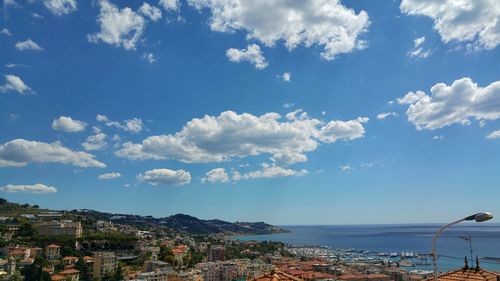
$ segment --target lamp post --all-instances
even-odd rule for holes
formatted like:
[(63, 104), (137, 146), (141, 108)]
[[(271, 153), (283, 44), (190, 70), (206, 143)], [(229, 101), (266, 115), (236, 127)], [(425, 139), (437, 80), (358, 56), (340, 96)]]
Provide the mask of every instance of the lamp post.
[(437, 261), (436, 248), (436, 242), (440, 235), (443, 231), (446, 228), (464, 221), (470, 221), (483, 222), (489, 220), (493, 218), (492, 214), (488, 212), (481, 212), (483, 213), (478, 213), (450, 223), (443, 226), (437, 231), (433, 239), (432, 244), (433, 267), (434, 271), (434, 281), (438, 281)]

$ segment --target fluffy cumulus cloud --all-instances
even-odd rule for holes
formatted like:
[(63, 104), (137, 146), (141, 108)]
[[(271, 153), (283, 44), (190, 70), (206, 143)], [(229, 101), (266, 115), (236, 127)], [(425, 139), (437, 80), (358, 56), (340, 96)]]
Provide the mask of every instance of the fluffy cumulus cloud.
[(259, 70), (266, 68), (268, 64), (259, 46), (255, 44), (249, 44), (246, 49), (239, 49), (231, 48), (226, 51), (226, 55), (230, 61), (235, 62), (247, 61), (254, 65)]
[(288, 177), (292, 176), (297, 177), (308, 175), (308, 171), (303, 169), (301, 170), (295, 170), (281, 167), (274, 164), (262, 163), (261, 166), (262, 166), (260, 170), (253, 171), (246, 173), (242, 174), (236, 171), (233, 172), (233, 181), (245, 180), (250, 179), (267, 178)]
[(145, 172), (137, 176), (138, 180), (149, 183), (149, 184), (157, 186), (158, 185), (178, 185), (178, 186), (187, 184), (191, 182), (191, 177), (190, 173), (182, 169), (178, 170), (164, 169), (154, 169)]
[(110, 172), (112, 173), (107, 173), (99, 175), (98, 178), (98, 179), (103, 180), (109, 180), (118, 178), (122, 176), (120, 173), (116, 172)]
[(497, 131), (494, 131), (490, 133), (485, 137), (488, 139), (499, 139), (500, 137), (500, 130), (495, 130)]
[(0, 34), (8, 36), (12, 36), (11, 32), (7, 29), (5, 28), (3, 28), (0, 32)]
[(66, 15), (76, 11), (77, 7), (77, 1), (75, 0), (44, 0), (43, 2), (45, 7), (53, 14), (59, 16)]
[(88, 41), (95, 43), (101, 41), (105, 43), (119, 47), (122, 47), (128, 50), (134, 50), (138, 41), (142, 35), (147, 23), (146, 19), (139, 13), (132, 10), (131, 8), (127, 7), (120, 9), (118, 7), (106, 0), (99, 1), (100, 9), (100, 13), (98, 16), (97, 21), (100, 26), (100, 32), (88, 35)]
[(32, 50), (37, 51), (43, 51), (43, 48), (40, 46), (35, 42), (30, 39), (28, 39), (24, 41), (18, 42), (15, 44), (15, 48), (20, 51)]
[(398, 99), (398, 103), (403, 104), (408, 104), (409, 106), (406, 112), (409, 121), (415, 125), (418, 130), (425, 129), (432, 130), (455, 124), (469, 124), (471, 119), (479, 121), (495, 120), (500, 118), (500, 81), (494, 82), (483, 88), (474, 83), (471, 78), (466, 78), (455, 80), (450, 86), (443, 83), (436, 84), (430, 89), (431, 94), (428, 95), (420, 91), (414, 92), (410, 92), (402, 98)]
[(8, 184), (4, 186), (0, 187), (0, 191), (12, 193), (22, 192), (24, 193), (45, 194), (52, 193), (56, 193), (57, 189), (56, 188), (52, 186), (48, 186), (40, 183), (32, 185), (18, 185)]
[(157, 62), (157, 60), (153, 53), (145, 53), (143, 57), (149, 64), (153, 64)]
[(52, 129), (65, 132), (79, 132), (84, 131), (87, 125), (85, 122), (77, 120), (72, 119), (71, 117), (65, 116), (61, 116), (58, 118), (53, 120), (52, 125)]
[(204, 183), (206, 182), (215, 183), (220, 182), (225, 183), (229, 181), (229, 176), (225, 169), (223, 168), (216, 168), (207, 172), (205, 176), (200, 180)]
[(83, 148), (88, 151), (92, 151), (104, 149), (107, 145), (107, 140), (106, 142), (107, 135), (102, 132), (98, 128), (94, 128), (94, 135), (89, 136), (82, 144)]
[(452, 0), (403, 0), (400, 5), (400, 8), (403, 13), (410, 15), (420, 15), (430, 17), (434, 22), (434, 28), (440, 35), (443, 42), (447, 43), (451, 41), (468, 42), (471, 46), (481, 48), (492, 49), (500, 44), (500, 11), (497, 0), (464, 0), (460, 1)]
[(363, 137), (365, 131), (363, 125), (369, 119), (363, 118), (346, 121), (333, 120), (326, 123), (315, 118), (311, 118), (304, 112), (290, 119), (283, 118), (279, 114), (271, 112), (258, 116), (246, 113), (238, 114), (232, 111), (226, 111), (217, 116), (206, 115), (202, 118), (195, 118), (190, 121), (178, 132), (174, 134), (150, 136), (139, 143), (125, 142), (120, 149), (114, 153), (118, 156), (135, 160), (154, 159), (174, 159), (182, 162), (193, 163), (219, 162), (237, 158), (267, 154), (276, 162), (290, 164), (307, 160), (305, 153), (316, 150), (321, 142), (331, 143), (340, 140), (351, 140)]
[(103, 168), (107, 165), (96, 160), (94, 155), (85, 152), (75, 151), (63, 146), (60, 142), (49, 143), (19, 139), (15, 139), (0, 145), (0, 167), (10, 166), (17, 167), (22, 167), (32, 163), (54, 163), (71, 164), (80, 167), (94, 167)]
[(5, 79), (5, 83), (2, 85), (0, 85), (0, 92), (4, 92), (3, 93), (7, 92), (12, 91), (16, 92), (20, 94), (36, 94), (29, 86), (25, 84), (23, 80), (19, 77), (15, 75), (9, 74), (5, 75), (4, 74)]
[(396, 117), (399, 115), (395, 112), (384, 112), (379, 114), (375, 117), (379, 120), (383, 120), (389, 117)]
[(180, 8), (180, 4), (179, 0), (160, 0), (159, 2), (160, 6), (162, 6), (165, 10), (170, 11), (178, 11)]
[(365, 117), (361, 117), (354, 120), (344, 121), (335, 120), (327, 123), (320, 131), (320, 140), (327, 143), (332, 143), (338, 140), (353, 140), (364, 136), (365, 130), (363, 124), (369, 121), (369, 119)]
[(426, 40), (425, 37), (420, 37), (415, 39), (414, 40), (414, 48), (410, 51), (408, 52), (408, 56), (412, 57), (413, 58), (426, 58), (430, 55), (431, 51), (428, 49), (424, 49), (422, 45), (425, 41)]
[(238, 30), (246, 30), (248, 39), (258, 40), (267, 46), (274, 46), (277, 41), (282, 41), (290, 51), (300, 45), (306, 46), (319, 45), (323, 47), (322, 57), (328, 60), (332, 60), (340, 54), (351, 52), (356, 49), (364, 48), (367, 44), (358, 38), (360, 34), (366, 31), (369, 25), (369, 16), (364, 10), (357, 13), (341, 4), (339, 0), (310, 0), (298, 1), (278, 0), (274, 1), (262, 0), (247, 1), (241, 0), (187, 0), (188, 4), (199, 9), (208, 8), (211, 12), (210, 26), (212, 30), (219, 32), (232, 32)]
[(290, 72), (286, 72), (281, 75), (278, 76), (282, 79), (282, 80), (286, 82), (290, 82), (291, 80), (291, 74)]
[(128, 119), (122, 122), (114, 121), (110, 120), (107, 116), (103, 115), (96, 115), (96, 120), (103, 123), (108, 127), (113, 127), (121, 129), (128, 132), (137, 133), (141, 132), (144, 128), (144, 125), (141, 119), (137, 118)]
[(159, 8), (152, 6), (145, 2), (144, 2), (142, 6), (139, 9), (139, 13), (140, 13), (144, 16), (148, 17), (150, 20), (155, 22), (161, 19), (162, 15), (161, 11)]
[(342, 171), (345, 172), (352, 170), (352, 167), (348, 164), (344, 165), (342, 165), (338, 168)]

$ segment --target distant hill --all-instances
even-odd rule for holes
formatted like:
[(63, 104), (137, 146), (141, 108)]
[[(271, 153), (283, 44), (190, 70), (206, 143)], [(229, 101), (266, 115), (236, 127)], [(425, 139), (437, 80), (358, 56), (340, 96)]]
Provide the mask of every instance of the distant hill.
[[(111, 221), (117, 224), (128, 224), (143, 227), (151, 227), (164, 226), (178, 231), (182, 231), (193, 234), (214, 234), (221, 233), (239, 235), (268, 234), (288, 232), (287, 230), (262, 222), (238, 222), (232, 223), (216, 219), (208, 220), (202, 220), (195, 217), (184, 214), (178, 214), (166, 217), (158, 218), (150, 216), (144, 216), (125, 214), (117, 214), (85, 209), (83, 210), (59, 211), (64, 213), (64, 218), (79, 217), (85, 217), (91, 220), (102, 220)], [(37, 216), (38, 215), (55, 211), (45, 209), (41, 209), (36, 205), (11, 203), (4, 199), (0, 198), (0, 209), (2, 214), (11, 217), (15, 217), (30, 214)]]
[(150, 216), (143, 216), (124, 214), (115, 214), (99, 212), (92, 210), (85, 210), (84, 212), (86, 216), (91, 216), (101, 220), (109, 220), (118, 224), (128, 224), (140, 226), (164, 226), (178, 231), (182, 231), (193, 234), (212, 234), (221, 233), (242, 235), (245, 234), (270, 234), (287, 232), (287, 230), (262, 222), (238, 222), (232, 223), (216, 219), (210, 220), (204, 220), (185, 214), (177, 214), (167, 217), (157, 218)]

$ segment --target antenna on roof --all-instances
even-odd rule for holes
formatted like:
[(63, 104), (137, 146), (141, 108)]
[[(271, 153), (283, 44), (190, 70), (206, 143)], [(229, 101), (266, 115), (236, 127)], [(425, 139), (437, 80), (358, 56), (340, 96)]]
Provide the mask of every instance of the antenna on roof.
[(470, 253), (471, 263), (471, 268), (475, 267), (474, 266), (473, 257), (472, 238), (471, 235), (461, 235), (463, 236), (459, 236), (459, 238), (465, 240), (469, 242)]

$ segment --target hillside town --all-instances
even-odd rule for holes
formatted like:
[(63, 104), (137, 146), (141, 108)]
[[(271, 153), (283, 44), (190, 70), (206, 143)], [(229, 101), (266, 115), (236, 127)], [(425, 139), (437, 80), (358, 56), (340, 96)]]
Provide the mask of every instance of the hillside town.
[[(277, 242), (260, 241), (242, 241), (235, 238), (235, 233), (225, 232), (221, 233), (195, 234), (165, 226), (149, 226), (141, 224), (137, 220), (124, 223), (121, 216), (113, 216), (106, 220), (98, 220), (86, 210), (60, 211), (42, 210), (37, 206), (13, 204), (2, 199), (0, 203), (1, 210), (0, 223), (0, 280), (57, 280), (146, 281), (241, 281), (245, 280), (264, 281), (279, 280), (302, 281), (328, 280), (333, 281), (419, 281), (433, 277), (431, 272), (402, 267), (400, 263), (396, 263), (386, 259), (365, 259), (363, 253), (354, 253), (350, 250), (334, 250), (322, 247), (294, 247)], [(487, 272), (483, 274), (477, 261), (474, 272), (482, 276), (500, 276), (494, 273)]]

